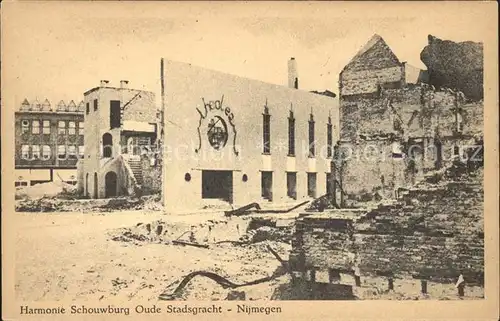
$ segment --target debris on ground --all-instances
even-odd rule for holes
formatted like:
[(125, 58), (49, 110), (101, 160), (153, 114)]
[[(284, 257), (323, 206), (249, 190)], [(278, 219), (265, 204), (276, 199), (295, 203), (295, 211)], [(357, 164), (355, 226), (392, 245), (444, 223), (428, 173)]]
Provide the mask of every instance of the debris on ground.
[[(139, 198), (121, 197), (106, 199), (77, 199), (71, 198), (71, 193), (75, 192), (69, 187), (64, 187), (63, 192), (55, 195), (51, 193), (41, 196), (41, 192), (39, 192), (37, 188), (36, 192), (30, 191), (31, 195), (21, 193), (17, 194), (16, 207), (16, 211), (21, 212), (106, 212), (126, 210), (162, 211), (163, 207), (161, 203), (161, 197), (158, 195), (153, 195), (143, 196)], [(70, 184), (65, 184), (73, 187)], [(36, 187), (37, 185), (29, 187)]]
[(57, 197), (63, 199), (73, 199), (77, 198), (77, 189), (75, 185), (70, 184), (60, 181), (54, 181), (52, 182), (42, 183), (30, 186), (18, 187), (15, 192), (15, 200), (30, 198), (28, 199), (38, 199), (46, 197)]

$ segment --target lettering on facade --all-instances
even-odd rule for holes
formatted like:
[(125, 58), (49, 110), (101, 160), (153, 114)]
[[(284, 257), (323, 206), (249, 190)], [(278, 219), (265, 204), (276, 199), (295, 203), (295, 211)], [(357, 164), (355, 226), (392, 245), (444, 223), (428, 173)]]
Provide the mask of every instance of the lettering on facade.
[(206, 101), (202, 98), (204, 108), (203, 111), (198, 108), (196, 109), (200, 116), (198, 127), (197, 129), (199, 141), (198, 148), (194, 149), (197, 154), (201, 149), (203, 137), (206, 136), (209, 144), (216, 150), (221, 150), (225, 147), (232, 136), (233, 150), (236, 156), (240, 153), (236, 148), (237, 131), (234, 122), (234, 115), (229, 106), (224, 107), (223, 102), (224, 96), (222, 96), (220, 100), (210, 101)]

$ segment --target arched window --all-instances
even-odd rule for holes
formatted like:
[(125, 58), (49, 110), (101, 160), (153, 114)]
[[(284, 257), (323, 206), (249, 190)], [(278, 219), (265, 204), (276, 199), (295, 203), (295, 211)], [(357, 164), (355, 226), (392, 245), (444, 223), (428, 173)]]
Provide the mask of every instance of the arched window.
[(103, 157), (107, 158), (112, 157), (113, 146), (112, 135), (108, 133), (106, 133), (102, 136), (103, 152)]

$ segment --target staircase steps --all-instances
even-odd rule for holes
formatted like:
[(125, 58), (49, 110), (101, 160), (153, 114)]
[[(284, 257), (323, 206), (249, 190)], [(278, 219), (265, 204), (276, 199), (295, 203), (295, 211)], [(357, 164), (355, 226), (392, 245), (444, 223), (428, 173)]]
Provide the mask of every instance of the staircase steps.
[(142, 185), (143, 185), (142, 165), (140, 160), (133, 160), (129, 159), (128, 162), (129, 165), (132, 171), (137, 182), (137, 184)]

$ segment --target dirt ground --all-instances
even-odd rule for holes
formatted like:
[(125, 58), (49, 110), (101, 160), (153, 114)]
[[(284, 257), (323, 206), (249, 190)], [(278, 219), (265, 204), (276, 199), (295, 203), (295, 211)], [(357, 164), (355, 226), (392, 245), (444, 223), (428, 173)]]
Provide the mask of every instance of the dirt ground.
[[(271, 228), (264, 226), (246, 232), (251, 220), (247, 217), (226, 218), (222, 213), (210, 212), (186, 215), (168, 215), (153, 211), (118, 211), (107, 213), (16, 213), (17, 225), (15, 288), (17, 299), (25, 301), (49, 301), (67, 299), (82, 301), (108, 299), (154, 301), (163, 293), (172, 293), (183, 277), (192, 272), (202, 270), (216, 273), (235, 283), (239, 284), (270, 276), (282, 269), (281, 265), (265, 246), (270, 245), (285, 261), (292, 246), (286, 236), (292, 231), (284, 229), (285, 234), (276, 235)], [(395, 292), (387, 292), (386, 280), (368, 280), (362, 287), (355, 289), (355, 295), (361, 299), (458, 299), (453, 285), (429, 285), (431, 295), (423, 297), (419, 292), (418, 283), (396, 281)], [(245, 292), (245, 300), (293, 299), (287, 274), (283, 273), (271, 281), (235, 289)], [(226, 300), (231, 292), (210, 279), (198, 276), (190, 281), (178, 299), (197, 300)], [(209, 248), (175, 245), (171, 243), (180, 236), (180, 240), (208, 244)], [(481, 298), (484, 290), (479, 287), (467, 288), (465, 299)], [(294, 219), (292, 214), (288, 217), (282, 216), (280, 226), (285, 226)], [(233, 241), (243, 241), (247, 243), (242, 245)]]
[[(193, 271), (204, 270), (215, 272), (235, 283), (242, 283), (269, 276), (281, 265), (266, 249), (263, 242), (245, 246), (237, 246), (230, 243), (212, 244), (209, 249), (175, 245), (168, 241), (177, 237), (187, 231), (200, 230), (194, 234), (202, 241), (207, 229), (200, 228), (200, 223), (209, 220), (216, 222), (224, 217), (222, 213), (178, 216), (163, 215), (157, 212), (143, 213), (136, 211), (102, 214), (75, 214), (65, 213), (53, 214), (43, 213), (37, 214), (17, 213), (19, 225), (16, 249), (16, 294), (19, 300), (35, 301), (68, 299), (77, 300), (102, 300), (111, 297), (127, 300), (147, 300), (156, 301), (167, 286)], [(229, 290), (225, 290), (210, 279), (197, 277), (190, 282), (183, 295), (183, 299), (225, 299)], [(142, 242), (132, 238), (119, 240), (119, 236), (132, 229), (139, 223), (146, 223), (163, 221), (164, 231), (164, 241)], [(235, 240), (239, 239), (235, 225), (245, 225), (244, 220), (236, 218), (227, 223), (221, 223), (218, 232), (214, 231), (211, 241)], [(245, 289), (247, 299), (268, 299), (273, 293), (272, 282), (288, 282), (285, 276), (280, 280), (259, 284)], [(271, 246), (286, 260), (289, 249), (289, 244), (271, 242)], [(224, 235), (224, 231), (231, 231), (233, 235)]]

